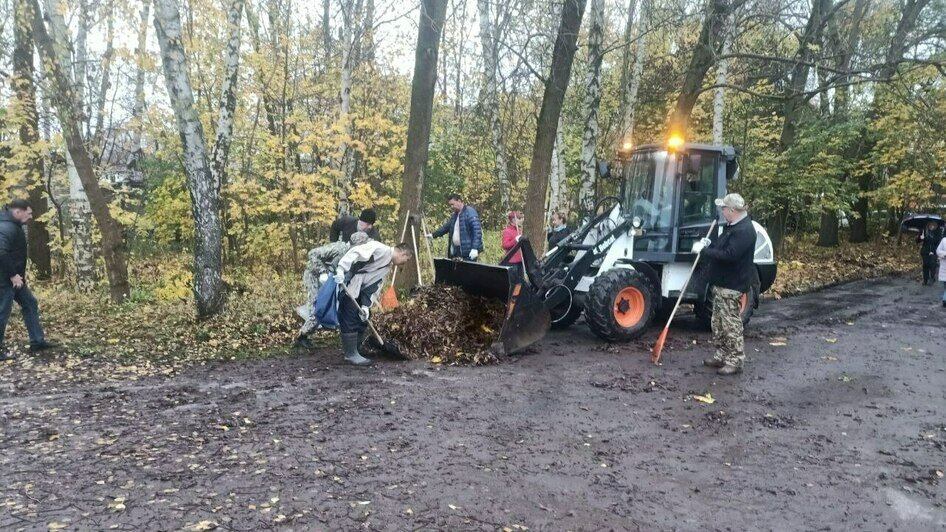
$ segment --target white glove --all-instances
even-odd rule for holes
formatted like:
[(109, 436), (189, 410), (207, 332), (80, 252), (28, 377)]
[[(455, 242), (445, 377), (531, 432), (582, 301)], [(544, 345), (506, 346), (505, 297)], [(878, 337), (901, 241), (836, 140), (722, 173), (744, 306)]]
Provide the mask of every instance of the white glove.
[(515, 238), (515, 242), (519, 242), (522, 236), (523, 235), (517, 235)]
[(340, 268), (338, 269), (337, 269), (335, 274), (334, 277), (335, 282), (340, 285), (344, 284), (345, 280), (345, 276), (344, 272), (345, 271)]
[(708, 238), (704, 238), (706, 237), (702, 238), (700, 242), (702, 243), (703, 247), (707, 247), (711, 245), (712, 241)]
[(471, 249), (469, 256), (470, 260), (476, 260), (478, 256), (478, 250), (474, 249), (472, 251)]
[(428, 233), (425, 235), (428, 240), (432, 240), (434, 238), (432, 234), (433, 233)]
[(328, 280), (328, 276), (329, 277), (327, 273), (322, 273), (319, 277), (319, 281), (320, 283), (324, 283)]
[(361, 319), (363, 322), (367, 322), (369, 319), (370, 315), (370, 311), (368, 306), (361, 306), (359, 311), (359, 315)]
[(702, 241), (695, 241), (692, 246), (691, 251), (693, 253), (700, 253), (704, 247)]

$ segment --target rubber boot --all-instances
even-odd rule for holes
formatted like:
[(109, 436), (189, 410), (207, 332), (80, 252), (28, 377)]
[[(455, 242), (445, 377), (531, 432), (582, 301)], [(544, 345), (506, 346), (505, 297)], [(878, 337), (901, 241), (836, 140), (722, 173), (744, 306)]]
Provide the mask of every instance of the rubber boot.
[(346, 361), (354, 365), (362, 366), (371, 364), (371, 360), (363, 357), (358, 351), (359, 343), (359, 333), (346, 333), (341, 335), (341, 340)]

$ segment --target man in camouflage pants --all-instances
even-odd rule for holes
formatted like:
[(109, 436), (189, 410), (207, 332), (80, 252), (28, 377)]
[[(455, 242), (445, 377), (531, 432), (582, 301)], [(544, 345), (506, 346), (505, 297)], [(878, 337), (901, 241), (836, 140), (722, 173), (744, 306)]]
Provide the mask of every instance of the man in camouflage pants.
[(334, 242), (309, 250), (307, 267), (303, 274), (303, 284), (307, 294), (306, 304), (297, 307), (296, 311), (305, 321), (295, 341), (297, 347), (312, 348), (308, 336), (317, 328), (318, 324), (313, 316), (314, 310), (314, 303), (319, 290), (330, 275), (334, 273), (339, 261), (348, 251), (353, 246), (364, 244), (370, 239), (365, 232), (355, 232), (350, 239), (350, 244), (342, 241)]
[[(716, 368), (719, 375), (731, 375), (741, 373), (745, 359), (742, 316), (743, 294), (749, 294), (751, 285), (756, 275), (754, 260), (756, 233), (751, 219), (748, 215), (745, 200), (738, 194), (728, 194), (724, 198), (714, 200), (726, 222), (722, 227), (722, 231), (711, 239), (705, 238), (694, 244), (693, 250), (709, 260), (708, 280), (712, 290), (713, 298), (712, 331), (716, 352), (714, 357), (704, 360), (704, 365)], [(753, 304), (747, 300), (746, 304)]]

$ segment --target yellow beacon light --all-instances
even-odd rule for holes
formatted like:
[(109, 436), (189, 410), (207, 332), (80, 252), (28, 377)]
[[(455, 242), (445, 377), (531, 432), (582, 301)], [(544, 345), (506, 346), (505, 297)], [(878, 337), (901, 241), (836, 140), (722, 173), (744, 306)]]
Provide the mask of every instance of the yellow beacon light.
[(674, 133), (668, 138), (667, 145), (670, 150), (676, 150), (680, 148), (684, 144), (684, 140), (682, 136), (678, 134)]

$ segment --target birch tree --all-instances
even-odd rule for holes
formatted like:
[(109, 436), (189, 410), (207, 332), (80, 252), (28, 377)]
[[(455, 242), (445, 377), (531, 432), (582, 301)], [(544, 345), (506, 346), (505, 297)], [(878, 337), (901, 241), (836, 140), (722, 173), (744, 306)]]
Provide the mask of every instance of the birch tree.
[(505, 211), (510, 210), (510, 184), (506, 151), (500, 113), (500, 104), (498, 92), (498, 42), (500, 37), (493, 23), (490, 4), (489, 0), (478, 0), (479, 19), (485, 83), (484, 88), (484, 107), (487, 113), (491, 131), (494, 154), (494, 171), (499, 188), (501, 208)]
[(32, 31), (47, 74), (53, 84), (50, 93), (54, 102), (73, 167), (87, 195), (92, 214), (95, 218), (101, 234), (101, 245), (109, 283), (111, 300), (117, 303), (125, 300), (129, 293), (125, 247), (121, 227), (111, 214), (107, 200), (99, 185), (90, 156), (85, 146), (80, 130), (80, 105), (76, 97), (74, 88), (65, 70), (69, 66), (61, 64), (57, 51), (65, 48), (62, 43), (55, 44), (45, 26), (37, 0), (29, 0), (32, 11)]
[(546, 211), (546, 220), (548, 220), (553, 212), (559, 211), (562, 207), (563, 201), (563, 193), (562, 188), (565, 178), (565, 163), (563, 154), (564, 146), (564, 137), (561, 118), (560, 116), (556, 134), (552, 155), (549, 185), (550, 189), (548, 207)]
[(351, 111), (351, 96), (353, 71), (357, 62), (356, 42), (360, 40), (359, 18), (362, 7), (362, 0), (344, 0), (341, 4), (343, 23), (342, 35), (340, 44), (342, 55), (340, 73), (340, 99), (339, 118), (343, 125), (344, 131), (344, 138), (339, 147), (339, 164), (340, 178), (338, 189), (338, 215), (345, 215), (350, 213), (349, 193), (353, 184), (355, 167), (355, 157), (352, 141), (354, 135)]
[[(637, 100), (643, 69), (643, 65), (646, 53), (646, 46), (651, 0), (641, 0), (639, 14), (633, 41), (634, 45), (634, 57), (633, 64), (628, 77), (625, 94), (622, 134), (618, 141), (620, 145), (625, 141), (633, 142), (633, 136), (635, 124)], [(626, 53), (630, 54), (630, 49)]]
[[(203, 130), (195, 105), (187, 68), (186, 57), (183, 46), (181, 24), (176, 0), (155, 0), (155, 28), (161, 50), (162, 60), (169, 97), (177, 122), (183, 148), (183, 159), (191, 201), (191, 208), (194, 219), (195, 241), (193, 276), (193, 286), (198, 318), (205, 318), (219, 312), (225, 300), (222, 279), (222, 230), (220, 214), (219, 184), (216, 180), (210, 164)], [(243, 9), (240, 0), (231, 3), (231, 9)]]
[(143, 121), (145, 106), (145, 66), (147, 55), (147, 38), (150, 14), (150, 0), (143, 0), (140, 15), (140, 21), (137, 38), (136, 59), (136, 69), (134, 89), (134, 101), (131, 124), (132, 132), (132, 153), (128, 165), (136, 170), (140, 170), (140, 160), (143, 154), (142, 140), (143, 130)]
[(590, 212), (594, 205), (595, 197), (595, 183), (597, 171), (595, 154), (599, 127), (597, 115), (601, 99), (601, 67), (603, 56), (602, 44), (603, 40), (604, 10), (604, 0), (591, 0), (589, 15), (588, 40), (588, 68), (585, 79), (584, 126), (582, 141), (581, 164), (581, 181), (578, 199), (579, 208), (584, 213)]
[(721, 56), (717, 63), (716, 84), (717, 86), (714, 93), (712, 133), (712, 140), (713, 144), (719, 145), (723, 144), (723, 122), (725, 107), (725, 86), (727, 82), (728, 74), (729, 60), (728, 56), (730, 52), (731, 48), (734, 30), (731, 25), (734, 17), (730, 15), (723, 23), (723, 29), (724, 33)]
[(546, 202), (552, 154), (559, 120), (577, 46), (577, 38), (585, 6), (585, 0), (565, 0), (560, 23), (554, 47), (550, 75), (545, 85), (542, 104), (537, 122), (536, 136), (530, 167), (526, 202), (524, 231), (540, 255), (545, 249), (545, 233), (544, 206)]
[[(67, 150), (66, 155), (69, 196), (68, 208), (71, 234), (73, 239), (73, 260), (76, 272), (76, 286), (80, 291), (87, 292), (93, 289), (98, 280), (93, 247), (92, 209), (71, 152)], [(85, 108), (83, 101), (83, 83), (85, 72), (85, 45), (87, 29), (87, 15), (83, 13), (85, 9), (80, 5), (80, 20), (77, 38), (77, 47), (74, 60), (69, 32), (64, 18), (65, 4), (52, 0), (45, 0), (46, 16), (49, 22), (49, 35), (59, 64), (63, 69), (63, 73), (74, 92), (77, 108), (76, 117), (80, 134), (86, 121)]]

